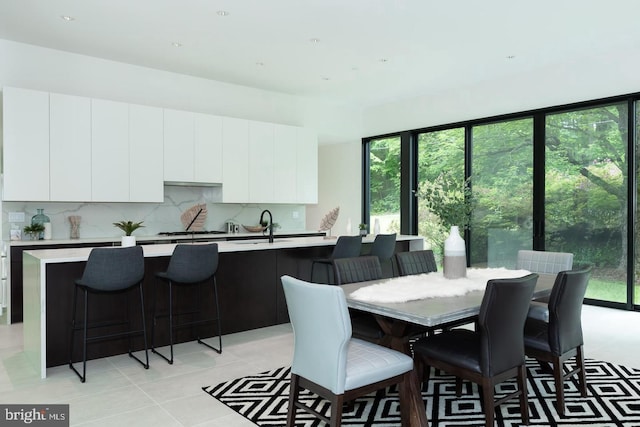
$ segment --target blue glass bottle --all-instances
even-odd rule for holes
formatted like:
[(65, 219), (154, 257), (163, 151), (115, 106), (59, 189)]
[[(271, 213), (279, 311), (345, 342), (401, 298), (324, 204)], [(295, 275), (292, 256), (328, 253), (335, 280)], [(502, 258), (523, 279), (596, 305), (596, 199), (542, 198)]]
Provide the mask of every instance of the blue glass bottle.
[[(45, 223), (50, 223), (50, 218), (46, 215), (43, 213), (43, 209), (37, 209), (37, 214), (33, 216), (31, 220), (31, 224), (40, 224), (44, 226), (45, 226)], [(43, 240), (44, 238), (44, 231), (43, 231), (39, 233), (39, 240)]]

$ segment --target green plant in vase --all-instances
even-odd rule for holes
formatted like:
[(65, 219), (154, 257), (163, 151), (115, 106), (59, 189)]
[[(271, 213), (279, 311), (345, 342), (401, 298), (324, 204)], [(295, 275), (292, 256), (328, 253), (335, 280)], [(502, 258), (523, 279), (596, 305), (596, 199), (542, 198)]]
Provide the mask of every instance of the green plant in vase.
[(139, 222), (125, 221), (119, 221), (121, 222), (117, 222), (113, 223), (113, 225), (122, 230), (125, 234), (125, 236), (131, 236), (133, 232), (139, 228), (145, 227), (142, 225), (143, 221)]
[(28, 234), (31, 238), (31, 240), (36, 240), (40, 239), (41, 233), (43, 233), (45, 229), (44, 225), (39, 223), (33, 223), (33, 224), (25, 226), (24, 229), (25, 234)]

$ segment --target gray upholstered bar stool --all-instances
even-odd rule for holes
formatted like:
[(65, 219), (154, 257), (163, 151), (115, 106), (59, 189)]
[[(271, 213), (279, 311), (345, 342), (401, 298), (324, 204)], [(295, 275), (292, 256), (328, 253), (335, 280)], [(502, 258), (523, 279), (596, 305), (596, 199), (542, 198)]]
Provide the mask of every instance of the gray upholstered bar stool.
[[(218, 348), (203, 341), (198, 333), (197, 342), (206, 346), (221, 354), (222, 350), (221, 328), (217, 286), (215, 275), (218, 265), (218, 246), (215, 242), (211, 244), (178, 244), (175, 248), (166, 271), (156, 273), (160, 283), (166, 283), (168, 287), (168, 308), (166, 313), (157, 314), (157, 304), (159, 296), (158, 287), (156, 289), (153, 307), (152, 340), (152, 352), (164, 358), (169, 364), (173, 364), (173, 344), (174, 338), (173, 333), (174, 329), (214, 322), (217, 326)], [(183, 288), (190, 287), (197, 288), (198, 309), (193, 311), (174, 313), (174, 286)], [(168, 357), (156, 350), (155, 344), (157, 320), (168, 316), (170, 356)], [(213, 288), (213, 306), (215, 306), (215, 318), (202, 319), (201, 315), (205, 308), (204, 300), (201, 296), (203, 288), (206, 284), (211, 284)], [(198, 318), (175, 324), (173, 318), (196, 314)]]
[(377, 234), (371, 246), (371, 250), (370, 255), (377, 256), (380, 262), (382, 270), (382, 277), (386, 278), (388, 277), (396, 277), (396, 269), (394, 263), (394, 256), (396, 244), (396, 233), (391, 234)]
[[(125, 336), (129, 336), (129, 347), (128, 354), (147, 369), (149, 368), (142, 284), (144, 273), (144, 257), (142, 247), (136, 246), (124, 248), (96, 248), (91, 250), (82, 277), (75, 281), (70, 337), (69, 366), (78, 376), (83, 384), (86, 380), (87, 343)], [(97, 298), (106, 294), (122, 294), (125, 299), (125, 304), (128, 308), (130, 297), (129, 291), (136, 287), (139, 291), (141, 319), (141, 330), (130, 330), (131, 323), (128, 318), (129, 310), (126, 310), (127, 318), (123, 320), (95, 321), (89, 323), (89, 293)], [(74, 367), (73, 358), (75, 332), (83, 331), (82, 374)], [(142, 334), (144, 341), (145, 363), (132, 353), (132, 347), (131, 336)], [(81, 326), (77, 325), (77, 298), (79, 290), (83, 292), (84, 300), (84, 313)], [(126, 325), (130, 328), (126, 331), (108, 333), (106, 329), (120, 325)], [(106, 334), (88, 336), (88, 329), (103, 329)]]

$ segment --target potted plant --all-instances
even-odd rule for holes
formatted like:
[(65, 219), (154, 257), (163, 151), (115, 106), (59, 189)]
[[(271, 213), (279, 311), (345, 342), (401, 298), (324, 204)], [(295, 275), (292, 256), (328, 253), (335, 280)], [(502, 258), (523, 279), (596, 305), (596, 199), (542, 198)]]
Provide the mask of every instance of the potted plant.
[(367, 224), (361, 223), (359, 225), (359, 232), (360, 236), (366, 236), (367, 234)]
[(38, 240), (42, 238), (41, 236), (45, 229), (44, 225), (39, 223), (33, 223), (33, 224), (25, 226), (24, 228), (24, 232), (30, 236), (31, 240)]
[(135, 236), (132, 236), (132, 233), (139, 228), (145, 227), (142, 225), (143, 221), (139, 222), (125, 221), (121, 221), (112, 224), (122, 230), (125, 234), (125, 236), (122, 236), (122, 246), (124, 247), (131, 246), (135, 246), (136, 242)]

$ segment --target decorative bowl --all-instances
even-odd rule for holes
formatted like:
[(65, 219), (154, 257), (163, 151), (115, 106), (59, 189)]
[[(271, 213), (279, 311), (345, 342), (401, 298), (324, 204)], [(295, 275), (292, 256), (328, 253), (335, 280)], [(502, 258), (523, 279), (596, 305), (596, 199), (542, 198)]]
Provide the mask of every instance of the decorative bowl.
[(266, 228), (265, 226), (259, 225), (250, 226), (246, 225), (242, 225), (244, 229), (248, 231), (249, 232), (263, 232)]

